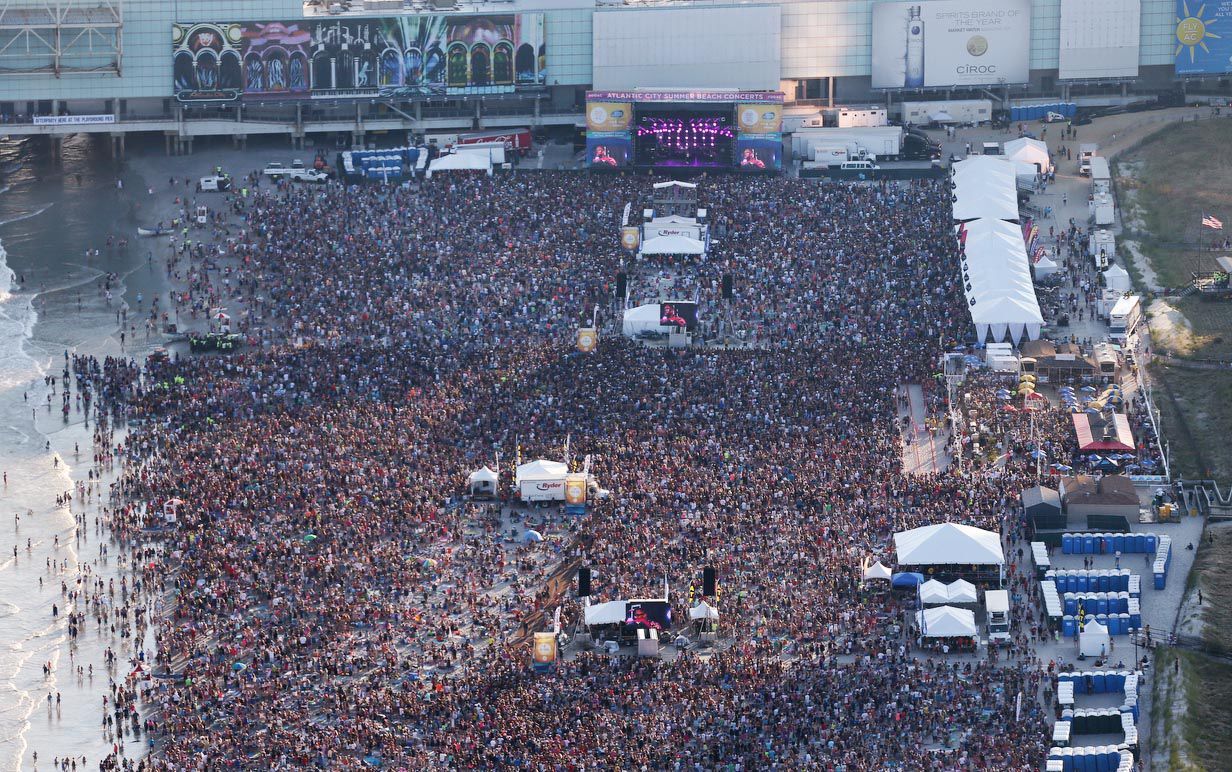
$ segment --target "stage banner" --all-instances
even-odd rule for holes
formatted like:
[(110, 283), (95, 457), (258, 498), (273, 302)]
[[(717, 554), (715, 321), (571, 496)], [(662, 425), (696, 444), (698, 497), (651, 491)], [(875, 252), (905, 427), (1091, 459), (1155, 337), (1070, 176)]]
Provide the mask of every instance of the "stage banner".
[(222, 101), (248, 97), (266, 99), (409, 98), (439, 96), (491, 95), (544, 87), (546, 76), (544, 16), (541, 12), (516, 14), (460, 15), (413, 14), (387, 17), (246, 22), (176, 23), (172, 25), (173, 93), (181, 102)]
[(586, 476), (579, 474), (566, 476), (565, 485), (565, 502), (569, 505), (585, 505), (587, 496)]
[(1032, 0), (913, 0), (909, 2), (881, 2), (872, 4), (872, 61), (871, 84), (874, 88), (901, 89), (1026, 83), (1029, 79)]
[(587, 157), (590, 168), (617, 168), (626, 166), (630, 161), (632, 153), (632, 144), (630, 132), (587, 132)]
[(587, 132), (627, 132), (631, 128), (633, 109), (632, 104), (627, 102), (591, 102), (587, 101)]
[(784, 104), (784, 94), (780, 92), (740, 91), (738, 90), (681, 90), (588, 91), (586, 97), (587, 102), (629, 102), (636, 103), (717, 102), (768, 104)]
[[(580, 328), (578, 331), (576, 344), (579, 351), (586, 353), (593, 351), (596, 347), (598, 342), (598, 334), (596, 328)], [(569, 492), (568, 485), (566, 485), (566, 499), (568, 499)]]
[(533, 670), (538, 673), (547, 673), (555, 670), (557, 658), (557, 642), (555, 634), (548, 632), (535, 632), (533, 643)]
[(782, 132), (782, 105), (755, 104), (745, 103), (737, 105), (738, 128), (741, 133), (748, 134), (776, 134)]
[(630, 251), (636, 251), (640, 245), (641, 241), (641, 235), (638, 226), (623, 226), (621, 233), (621, 247)]
[(1232, 71), (1232, 0), (1216, 0), (1209, 2), (1198, 0), (1177, 0), (1175, 14), (1176, 20), (1175, 75), (1223, 74)]

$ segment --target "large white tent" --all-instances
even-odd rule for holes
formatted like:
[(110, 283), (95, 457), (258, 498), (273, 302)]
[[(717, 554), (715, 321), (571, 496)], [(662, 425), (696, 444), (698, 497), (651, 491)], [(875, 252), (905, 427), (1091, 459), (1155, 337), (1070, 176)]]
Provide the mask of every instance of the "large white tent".
[(916, 623), (923, 637), (932, 638), (967, 637), (975, 637), (977, 630), (973, 611), (949, 606), (939, 606), (916, 612)]
[(440, 156), (430, 162), (426, 175), (430, 178), (435, 171), (468, 170), (484, 171), (488, 174), (492, 175), (492, 163), (489, 154), (475, 152), (460, 152)]
[(657, 236), (646, 240), (642, 243), (640, 253), (647, 255), (667, 255), (686, 254), (693, 255), (705, 253), (705, 244), (700, 240), (684, 235), (676, 234)]
[(954, 192), (953, 216), (955, 220), (965, 221), (981, 218), (991, 218), (1005, 220), (1016, 220), (1019, 215), (1016, 182), (1006, 186), (995, 180), (977, 180), (969, 182), (959, 182)]
[(898, 565), (906, 566), (969, 564), (974, 565), (1004, 565), (1004, 556), (999, 534), (958, 523), (940, 523), (894, 534)]
[(919, 586), (918, 591), (920, 602), (924, 604), (945, 604), (949, 602), (949, 594), (947, 586), (941, 582), (935, 579), (931, 579)]
[(1008, 334), (1016, 344), (1024, 338), (1037, 339), (1044, 320), (1033, 285), (1026, 249), (1018, 225), (994, 218), (981, 218), (958, 226), (963, 239), (963, 286), (972, 320), (980, 340), (999, 342)]
[(1044, 141), (1025, 137), (1003, 143), (1004, 156), (1011, 160), (1025, 163), (1030, 165), (1039, 173), (1048, 173), (1051, 169), (1051, 161), (1047, 145)]
[(976, 603), (978, 599), (977, 591), (974, 585), (960, 578), (947, 586), (934, 578), (919, 586), (919, 593), (920, 601), (924, 604), (963, 604)]
[(515, 474), (515, 485), (520, 488), (524, 481), (563, 481), (568, 474), (568, 467), (565, 463), (542, 459), (538, 459), (516, 467)]
[(661, 316), (659, 303), (652, 303), (625, 310), (623, 315), (622, 332), (627, 337), (635, 337), (645, 331), (662, 332), (668, 332), (669, 328), (660, 325)]

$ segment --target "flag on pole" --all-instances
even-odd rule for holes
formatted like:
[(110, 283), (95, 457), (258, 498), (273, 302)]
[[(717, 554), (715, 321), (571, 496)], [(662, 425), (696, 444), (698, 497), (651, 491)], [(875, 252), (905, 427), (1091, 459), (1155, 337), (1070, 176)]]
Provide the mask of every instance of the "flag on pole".
[(1209, 228), (1217, 230), (1223, 230), (1223, 225), (1222, 221), (1211, 215), (1204, 214), (1202, 217), (1202, 225)]

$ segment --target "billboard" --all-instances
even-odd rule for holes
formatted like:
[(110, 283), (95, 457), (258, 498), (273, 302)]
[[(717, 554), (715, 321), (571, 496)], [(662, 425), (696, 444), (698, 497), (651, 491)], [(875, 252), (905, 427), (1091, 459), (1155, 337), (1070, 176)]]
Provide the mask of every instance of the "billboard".
[(655, 103), (705, 102), (709, 103), (718, 102), (769, 104), (783, 104), (784, 96), (782, 92), (765, 92), (759, 91), (678, 89), (678, 90), (587, 91), (586, 101)]
[(1232, 72), (1232, 0), (1216, 0), (1209, 2), (1198, 0), (1176, 0), (1176, 24), (1175, 71), (1176, 75), (1218, 74)]
[(547, 673), (555, 669), (557, 660), (557, 644), (556, 635), (551, 632), (535, 632), (533, 636), (533, 670), (538, 673)]
[(755, 135), (741, 134), (736, 141), (736, 154), (740, 171), (772, 171), (781, 169), (783, 143), (781, 134), (765, 135)]
[(1059, 78), (1064, 79), (1134, 77), (1138, 76), (1141, 18), (1141, 0), (1072, 0), (1061, 4), (1061, 16), (1059, 54)]
[(624, 132), (630, 130), (633, 114), (633, 104), (628, 102), (591, 102), (587, 101), (587, 132)]
[(509, 93), (522, 88), (541, 88), (546, 81), (543, 13), (472, 15), (413, 15), (373, 18), (217, 23), (172, 24), (173, 92), (181, 102), (214, 101), (239, 99), (378, 97), (405, 99), (420, 96), (459, 96)]
[(587, 133), (587, 157), (590, 168), (607, 168), (611, 169), (623, 167), (630, 163), (632, 152), (632, 145), (629, 132), (604, 132), (600, 133)]
[(673, 327), (679, 332), (695, 332), (697, 327), (697, 303), (690, 301), (673, 301), (660, 303), (660, 326)]
[(739, 132), (751, 134), (774, 134), (782, 132), (782, 105), (773, 104), (743, 103), (737, 105), (736, 112)]
[(943, 87), (1027, 82), (1029, 78), (1031, 0), (927, 0), (923, 2), (884, 2), (873, 5), (872, 22), (872, 87), (888, 89)]

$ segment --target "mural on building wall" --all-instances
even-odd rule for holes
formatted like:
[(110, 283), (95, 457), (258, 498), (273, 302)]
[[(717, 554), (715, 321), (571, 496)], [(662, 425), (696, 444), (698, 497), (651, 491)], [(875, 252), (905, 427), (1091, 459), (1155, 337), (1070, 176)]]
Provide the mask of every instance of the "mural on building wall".
[(174, 92), (180, 101), (209, 101), (247, 99), (367, 97), (377, 95), (398, 98), (426, 96), (497, 94), (544, 86), (546, 78), (543, 13), (476, 16), (427, 15), (320, 21), (173, 24)]

